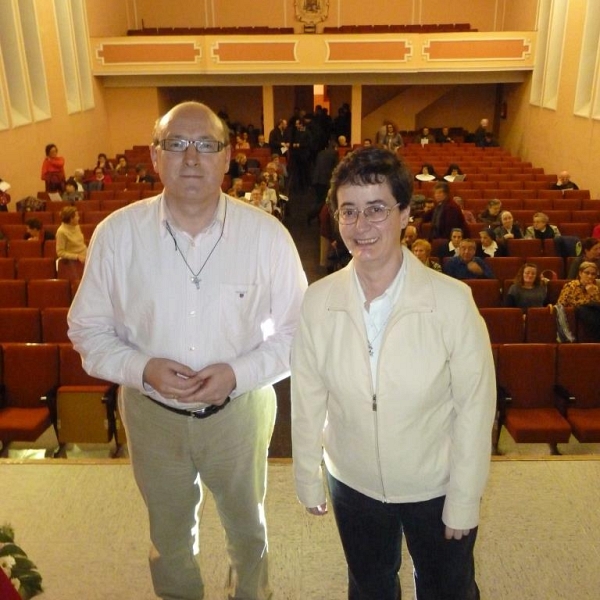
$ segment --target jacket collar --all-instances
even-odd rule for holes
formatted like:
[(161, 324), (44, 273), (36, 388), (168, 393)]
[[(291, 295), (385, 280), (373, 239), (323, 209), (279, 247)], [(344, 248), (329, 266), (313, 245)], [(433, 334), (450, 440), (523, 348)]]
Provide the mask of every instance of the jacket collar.
[[(409, 312), (430, 312), (436, 309), (436, 301), (433, 293), (432, 276), (436, 275), (433, 271), (422, 264), (410, 251), (402, 247), (403, 257), (402, 268), (406, 269), (404, 288), (394, 310), (394, 314)], [(354, 286), (354, 266), (352, 260), (345, 268), (338, 272), (336, 285), (332, 285), (327, 302), (327, 310), (336, 311), (356, 312), (361, 310), (359, 297)]]

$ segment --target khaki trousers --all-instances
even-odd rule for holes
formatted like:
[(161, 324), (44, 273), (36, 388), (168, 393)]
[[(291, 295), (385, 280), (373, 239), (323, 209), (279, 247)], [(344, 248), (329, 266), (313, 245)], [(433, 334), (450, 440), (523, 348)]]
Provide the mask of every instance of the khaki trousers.
[(149, 513), (151, 545), (149, 562), (155, 593), (164, 600), (203, 600), (204, 587), (196, 555), (199, 551), (200, 538), (198, 512), (202, 499), (202, 482), (213, 495), (226, 536), (227, 551), (229, 556), (229, 571), (225, 588), (228, 599), (267, 600), (273, 597), (268, 582), (267, 536), (264, 509), (266, 486), (267, 453), (274, 425), (276, 410), (276, 399), (273, 387), (266, 387), (235, 398), (221, 411), (205, 419), (198, 419), (177, 414), (155, 404), (138, 391), (130, 388), (121, 388), (119, 402), (121, 414), (126, 428), (130, 455), (135, 478)]

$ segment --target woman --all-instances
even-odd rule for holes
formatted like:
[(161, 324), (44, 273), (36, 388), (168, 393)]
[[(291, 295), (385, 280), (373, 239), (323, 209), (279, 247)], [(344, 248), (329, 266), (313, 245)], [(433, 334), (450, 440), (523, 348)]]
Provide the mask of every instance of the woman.
[(525, 232), (524, 238), (531, 239), (538, 239), (542, 240), (547, 239), (552, 239), (561, 235), (558, 227), (554, 226), (549, 223), (549, 218), (545, 213), (539, 212), (534, 214), (533, 219), (533, 225), (528, 227)]
[(382, 140), (382, 145), (386, 148), (394, 152), (399, 148), (404, 146), (403, 138), (399, 132), (397, 132), (393, 124), (389, 122), (386, 126), (386, 132)]
[(524, 312), (531, 307), (542, 307), (546, 305), (547, 293), (547, 279), (542, 277), (537, 266), (532, 263), (524, 263), (519, 269), (505, 299), (505, 306), (521, 308)]
[(478, 215), (478, 221), (486, 224), (490, 227), (494, 227), (498, 226), (499, 216), (501, 211), (502, 205), (501, 201), (497, 199), (493, 199), (488, 202), (487, 208)]
[(558, 303), (566, 307), (577, 307), (594, 302), (596, 303), (600, 302), (600, 290), (596, 282), (598, 275), (598, 269), (595, 263), (588, 261), (583, 261), (579, 267), (577, 279), (567, 282), (562, 289), (558, 299)]
[(413, 242), (411, 246), (411, 250), (416, 257), (427, 267), (431, 268), (439, 272), (442, 272), (442, 267), (438, 262), (430, 260), (431, 250), (431, 244), (426, 240), (422, 239), (418, 239)]
[(459, 165), (453, 163), (449, 165), (447, 170), (443, 178), (449, 182), (453, 182), (457, 176), (461, 176), (460, 180), (464, 179), (462, 170), (460, 169)]
[(577, 279), (580, 265), (586, 261), (594, 263), (599, 270), (600, 268), (600, 240), (592, 237), (584, 239), (581, 243), (581, 255), (574, 260), (569, 268), (568, 279)]
[(59, 259), (75, 260), (84, 264), (87, 252), (87, 248), (79, 223), (80, 216), (77, 208), (73, 206), (69, 206), (64, 208), (61, 212), (61, 224), (58, 228), (56, 234), (56, 254)]
[(99, 155), (98, 153), (96, 168), (101, 168), (104, 172), (109, 178), (114, 170), (114, 166), (108, 159), (106, 154), (100, 153)]
[(473, 557), (480, 501), (489, 466), (490, 438), (495, 406), (494, 368), (487, 331), (467, 287), (426, 267), (401, 244), (401, 233), (408, 223), (412, 188), (410, 172), (394, 154), (382, 148), (360, 148), (345, 156), (334, 172), (329, 196), (342, 238), (354, 258), (348, 266), (315, 283), (306, 293), (292, 354), (292, 431), (294, 467), (298, 496), (311, 515), (325, 515), (327, 507), (321, 464), (324, 457), (332, 505), (348, 565), (350, 598), (396, 600), (400, 595), (398, 572), (401, 561), (401, 541), (404, 533), (412, 556), (418, 598), (478, 599)]
[(479, 232), (480, 240), (477, 254), (480, 258), (493, 257), (500, 257), (507, 256), (507, 252), (503, 245), (497, 243), (494, 230), (487, 228)]
[(65, 168), (64, 170), (65, 158), (58, 156), (58, 150), (56, 144), (48, 144), (45, 148), (45, 152), (46, 156), (43, 162), (41, 172), (41, 179), (45, 181), (45, 188), (47, 192), (57, 192), (61, 193), (64, 191), (65, 175)]
[(77, 182), (72, 178), (68, 178), (65, 183), (65, 191), (62, 195), (62, 200), (73, 203), (73, 202), (80, 201), (84, 199), (84, 194), (78, 191)]
[(500, 224), (494, 230), (496, 238), (501, 240), (514, 239), (523, 239), (523, 233), (519, 225), (515, 223), (512, 213), (506, 210), (500, 213)]
[(600, 289), (597, 283), (598, 273), (598, 268), (594, 262), (585, 261), (579, 266), (578, 279), (566, 282), (560, 293), (557, 304), (567, 307), (575, 307), (578, 321), (583, 325), (588, 338), (592, 341), (600, 341)]
[(438, 179), (438, 177), (434, 169), (433, 165), (429, 164), (430, 163), (426, 163), (421, 166), (421, 171), (414, 177), (420, 181), (434, 181)]

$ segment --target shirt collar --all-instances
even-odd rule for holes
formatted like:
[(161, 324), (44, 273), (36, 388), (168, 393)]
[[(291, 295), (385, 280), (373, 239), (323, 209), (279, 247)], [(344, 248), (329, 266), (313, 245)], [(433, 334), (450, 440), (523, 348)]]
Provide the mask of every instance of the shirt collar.
[[(158, 212), (159, 222), (161, 223), (160, 234), (163, 237), (169, 237), (169, 233), (167, 229), (166, 224), (168, 223), (171, 229), (189, 237), (189, 234), (178, 228), (174, 221), (171, 213), (165, 200), (164, 193), (159, 196), (159, 207)], [(221, 193), (215, 213), (211, 222), (199, 235), (203, 235), (211, 232), (216, 228), (220, 230), (223, 226), (226, 204), (227, 200), (225, 194)]]

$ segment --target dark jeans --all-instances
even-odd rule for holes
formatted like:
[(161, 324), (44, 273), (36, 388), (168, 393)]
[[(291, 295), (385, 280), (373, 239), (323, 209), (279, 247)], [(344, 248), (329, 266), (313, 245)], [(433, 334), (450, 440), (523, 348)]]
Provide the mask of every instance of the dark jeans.
[(401, 596), (398, 574), (401, 562), (401, 545), (403, 532), (414, 566), (414, 576), (417, 600), (479, 600), (480, 596), (475, 580), (473, 551), (477, 533), (476, 528), (460, 540), (445, 540), (444, 535), (445, 527), (441, 519), (445, 497), (414, 503), (384, 503), (365, 496), (328, 475), (329, 488), (334, 512), (348, 566), (349, 587), (348, 600), (398, 600)]

